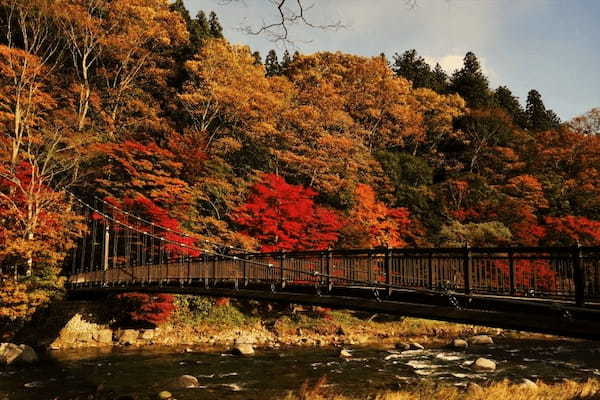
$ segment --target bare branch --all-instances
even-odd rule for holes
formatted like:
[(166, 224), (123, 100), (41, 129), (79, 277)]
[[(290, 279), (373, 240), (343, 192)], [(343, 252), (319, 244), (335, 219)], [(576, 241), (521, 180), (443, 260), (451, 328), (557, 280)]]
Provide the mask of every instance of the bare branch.
[[(305, 5), (303, 0), (268, 0), (277, 11), (277, 17), (275, 21), (269, 22), (263, 20), (262, 24), (258, 27), (250, 25), (243, 25), (239, 28), (244, 32), (250, 35), (265, 35), (274, 42), (281, 42), (289, 44), (294, 43), (290, 39), (289, 28), (294, 25), (303, 25), (312, 28), (324, 30), (331, 30), (336, 31), (347, 27), (340, 21), (324, 24), (318, 24), (309, 19), (307, 14), (314, 6), (314, 4), (309, 5)], [(229, 4), (234, 2), (243, 3), (243, 0), (221, 0), (219, 4)]]

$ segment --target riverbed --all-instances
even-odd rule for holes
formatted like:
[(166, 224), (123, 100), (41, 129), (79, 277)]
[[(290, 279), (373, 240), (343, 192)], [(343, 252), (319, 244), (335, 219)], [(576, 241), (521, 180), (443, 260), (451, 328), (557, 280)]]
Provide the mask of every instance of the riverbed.
[[(429, 381), (437, 384), (465, 386), (470, 382), (482, 384), (507, 378), (516, 382), (524, 378), (552, 383), (568, 379), (580, 381), (595, 377), (600, 378), (600, 343), (593, 342), (550, 340), (499, 340), (493, 345), (473, 346), (465, 350), (446, 348), (404, 351), (374, 347), (351, 349), (352, 358), (339, 358), (339, 348), (298, 348), (258, 349), (254, 357), (240, 357), (231, 355), (224, 349), (202, 347), (184, 348), (116, 348), (109, 350), (88, 349), (50, 352), (39, 364), (32, 366), (13, 366), (0, 370), (0, 400), (81, 399), (112, 399), (128, 394), (137, 399), (155, 399), (159, 391), (170, 390), (178, 400), (195, 399), (271, 399), (285, 396), (286, 392), (298, 390), (304, 382), (314, 383), (325, 375), (328, 389), (341, 394), (359, 396), (412, 386), (417, 382)], [(170, 385), (173, 380), (184, 374), (198, 377), (200, 388), (174, 390)], [(485, 373), (471, 371), (471, 363), (480, 356), (497, 361), (497, 371)]]

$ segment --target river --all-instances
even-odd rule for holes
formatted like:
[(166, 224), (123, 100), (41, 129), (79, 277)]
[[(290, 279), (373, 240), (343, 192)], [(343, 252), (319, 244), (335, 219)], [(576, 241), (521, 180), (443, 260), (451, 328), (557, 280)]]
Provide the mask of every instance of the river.
[[(425, 380), (451, 385), (464, 386), (471, 381), (479, 383), (506, 378), (517, 381), (524, 378), (552, 383), (564, 379), (583, 380), (600, 375), (600, 343), (573, 341), (502, 340), (492, 346), (474, 346), (464, 351), (449, 349), (430, 349), (404, 352), (373, 347), (352, 349), (352, 359), (343, 359), (338, 356), (339, 350), (331, 348), (290, 348), (263, 350), (259, 349), (254, 357), (238, 357), (230, 355), (222, 349), (196, 347), (185, 352), (185, 348), (115, 348), (111, 350), (90, 349), (52, 352), (35, 366), (13, 366), (0, 370), (0, 399), (17, 400), (113, 399), (121, 395), (132, 395), (137, 399), (155, 399), (159, 391), (170, 390), (178, 400), (195, 399), (270, 399), (284, 396), (289, 390), (298, 390), (304, 381), (313, 382), (324, 376), (330, 389), (340, 394), (365, 395), (389, 389), (398, 389)], [(497, 371), (489, 373), (473, 373), (468, 365), (479, 356), (497, 361)], [(169, 385), (172, 380), (184, 374), (197, 376), (201, 388), (173, 390)]]

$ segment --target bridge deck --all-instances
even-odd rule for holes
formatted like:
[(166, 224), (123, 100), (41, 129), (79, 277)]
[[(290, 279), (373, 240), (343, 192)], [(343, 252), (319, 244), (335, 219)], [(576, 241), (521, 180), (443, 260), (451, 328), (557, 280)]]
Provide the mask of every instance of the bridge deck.
[(87, 296), (126, 291), (163, 292), (252, 298), (273, 301), (282, 301), (414, 316), (595, 339), (600, 339), (600, 249), (594, 248), (510, 249), (408, 249), (337, 251), (206, 256), (193, 259), (181, 258), (168, 262), (75, 273), (68, 278), (72, 296)]

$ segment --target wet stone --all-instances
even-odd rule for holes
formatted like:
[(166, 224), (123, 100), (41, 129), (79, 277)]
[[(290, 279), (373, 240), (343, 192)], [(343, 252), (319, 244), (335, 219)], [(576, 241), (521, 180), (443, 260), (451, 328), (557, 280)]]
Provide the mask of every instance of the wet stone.
[(496, 363), (492, 360), (484, 358), (478, 358), (474, 363), (472, 366), (473, 369), (479, 371), (494, 371), (496, 368)]
[(189, 375), (183, 375), (178, 378), (175, 381), (173, 386), (177, 388), (194, 388), (199, 386), (199, 383), (197, 378), (193, 376)]
[(166, 391), (160, 391), (162, 392), (158, 393), (158, 399), (163, 400), (167, 400), (172, 398), (172, 394), (170, 392)]
[(470, 343), (473, 345), (489, 345), (494, 344), (493, 340), (490, 336), (484, 335), (478, 335), (470, 338)]
[(343, 349), (339, 352), (339, 356), (342, 358), (351, 358), (352, 356), (352, 355), (347, 349)]

